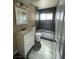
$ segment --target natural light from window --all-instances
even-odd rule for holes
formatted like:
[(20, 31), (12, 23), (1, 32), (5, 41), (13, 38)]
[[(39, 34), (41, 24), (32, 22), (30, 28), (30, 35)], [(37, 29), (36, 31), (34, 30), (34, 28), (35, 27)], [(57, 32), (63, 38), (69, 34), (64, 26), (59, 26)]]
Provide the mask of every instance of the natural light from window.
[(40, 14), (40, 20), (52, 20), (53, 18), (53, 13), (44, 13)]

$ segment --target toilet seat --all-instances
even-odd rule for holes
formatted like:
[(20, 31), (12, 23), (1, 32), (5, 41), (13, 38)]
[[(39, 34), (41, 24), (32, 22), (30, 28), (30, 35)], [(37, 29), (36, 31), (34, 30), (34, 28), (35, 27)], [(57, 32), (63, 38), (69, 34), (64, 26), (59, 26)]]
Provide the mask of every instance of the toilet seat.
[(41, 33), (37, 32), (36, 33), (36, 41), (39, 42), (41, 41)]

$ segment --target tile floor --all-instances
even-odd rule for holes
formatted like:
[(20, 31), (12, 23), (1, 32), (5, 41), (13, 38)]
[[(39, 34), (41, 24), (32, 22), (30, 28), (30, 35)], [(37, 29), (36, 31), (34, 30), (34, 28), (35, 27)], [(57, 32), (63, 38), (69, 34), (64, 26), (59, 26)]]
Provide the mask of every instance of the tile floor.
[(36, 46), (34, 46), (30, 53), (28, 57), (28, 59), (55, 59), (55, 49), (54, 42), (42, 39), (41, 38), (41, 42), (40, 43), (36, 43)]

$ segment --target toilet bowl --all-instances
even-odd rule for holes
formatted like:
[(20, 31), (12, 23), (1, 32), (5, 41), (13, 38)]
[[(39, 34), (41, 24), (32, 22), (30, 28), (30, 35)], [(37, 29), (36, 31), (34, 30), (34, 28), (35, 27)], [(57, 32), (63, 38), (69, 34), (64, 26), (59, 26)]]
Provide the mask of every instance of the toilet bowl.
[(36, 41), (39, 42), (41, 41), (41, 33), (37, 32), (36, 33)]

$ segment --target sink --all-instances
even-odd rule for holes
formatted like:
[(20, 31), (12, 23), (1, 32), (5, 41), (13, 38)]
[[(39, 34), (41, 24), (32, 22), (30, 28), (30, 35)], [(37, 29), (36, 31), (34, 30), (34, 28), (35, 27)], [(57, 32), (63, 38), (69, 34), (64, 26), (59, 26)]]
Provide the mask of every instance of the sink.
[[(30, 30), (29, 30), (25, 28), (22, 28), (24, 29), (20, 29), (22, 30), (17, 33), (21, 34), (25, 34), (30, 32)], [(31, 31), (36, 30), (35, 29), (35, 27), (31, 29)]]
[(24, 28), (22, 29), (17, 33), (24, 34), (28, 32), (28, 30)]

